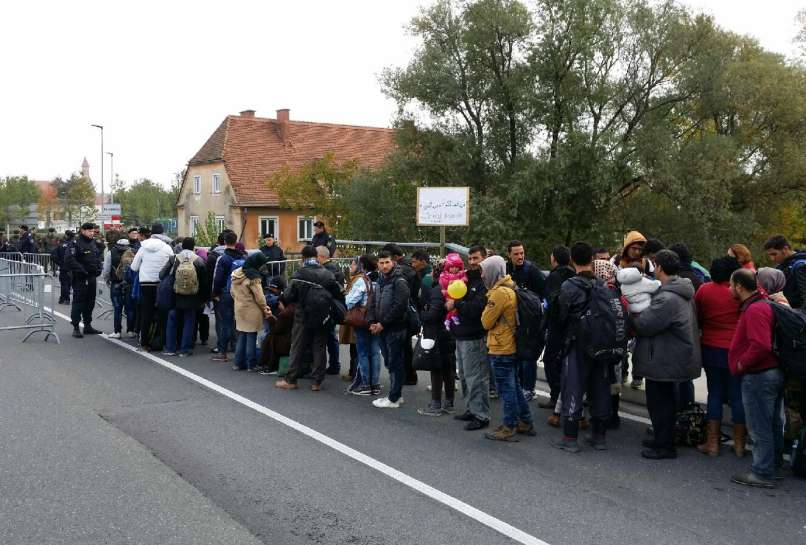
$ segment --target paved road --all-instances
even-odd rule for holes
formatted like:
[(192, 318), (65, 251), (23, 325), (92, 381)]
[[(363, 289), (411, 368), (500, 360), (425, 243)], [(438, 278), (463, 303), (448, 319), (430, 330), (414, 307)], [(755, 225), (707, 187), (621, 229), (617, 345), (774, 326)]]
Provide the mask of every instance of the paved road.
[[(67, 323), (59, 322), (64, 344), (33, 342), (16, 344), (23, 334), (3, 333), (0, 344), (0, 544), (98, 543), (217, 543), (417, 545), (516, 543), (503, 534), (283, 424), (101, 337), (72, 340)], [(713, 460), (686, 449), (677, 461), (651, 462), (638, 457), (645, 424), (628, 422), (610, 437), (611, 450), (570, 455), (551, 448), (548, 442), (560, 433), (544, 424), (546, 412), (533, 407), (539, 422), (539, 436), (512, 445), (489, 442), (479, 432), (467, 433), (453, 419), (418, 417), (415, 409), (428, 401), (425, 376), (418, 387), (405, 389), (406, 406), (394, 412), (371, 408), (370, 399), (344, 395), (342, 381), (328, 379), (324, 392), (283, 392), (272, 388), (273, 378), (233, 372), (200, 352), (194, 357), (170, 362), (333, 439), (434, 488), (551, 545), (631, 543), (640, 544), (806, 543), (806, 482), (788, 478), (779, 491), (752, 490), (732, 485), (727, 478), (750, 462), (727, 455)], [(12, 317), (0, 312), (0, 324)]]

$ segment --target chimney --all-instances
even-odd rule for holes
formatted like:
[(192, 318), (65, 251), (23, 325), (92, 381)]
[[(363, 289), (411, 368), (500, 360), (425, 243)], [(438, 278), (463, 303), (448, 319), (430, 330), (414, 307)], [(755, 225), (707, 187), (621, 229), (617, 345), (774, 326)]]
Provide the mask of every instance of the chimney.
[(286, 142), (288, 135), (288, 127), (290, 115), (290, 109), (278, 109), (276, 112), (276, 119), (279, 129), (281, 140), (284, 142)]
[(246, 118), (254, 118), (255, 116), (255, 110), (245, 110), (240, 112), (240, 116)]

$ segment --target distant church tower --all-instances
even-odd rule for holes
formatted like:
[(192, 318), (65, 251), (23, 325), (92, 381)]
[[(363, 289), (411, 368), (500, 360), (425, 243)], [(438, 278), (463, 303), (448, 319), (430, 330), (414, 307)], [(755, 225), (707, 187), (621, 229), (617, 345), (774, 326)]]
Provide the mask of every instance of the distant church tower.
[(86, 157), (85, 157), (82, 163), (81, 168), (81, 176), (85, 178), (90, 179), (90, 173), (89, 168), (90, 166)]

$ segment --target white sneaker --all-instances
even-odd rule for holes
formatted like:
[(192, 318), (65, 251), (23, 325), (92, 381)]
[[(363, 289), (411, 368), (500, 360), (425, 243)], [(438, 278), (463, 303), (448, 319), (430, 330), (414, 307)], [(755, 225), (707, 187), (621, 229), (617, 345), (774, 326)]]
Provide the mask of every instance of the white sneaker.
[(132, 331), (128, 333), (130, 339), (131, 338), (137, 338), (138, 336), (138, 334), (137, 333)]
[(401, 403), (397, 402), (392, 402), (387, 398), (380, 398), (373, 401), (373, 405), (378, 408), (399, 408)]
[(119, 332), (115, 332), (107, 335), (108, 338), (115, 339), (119, 339), (121, 338), (121, 334)]

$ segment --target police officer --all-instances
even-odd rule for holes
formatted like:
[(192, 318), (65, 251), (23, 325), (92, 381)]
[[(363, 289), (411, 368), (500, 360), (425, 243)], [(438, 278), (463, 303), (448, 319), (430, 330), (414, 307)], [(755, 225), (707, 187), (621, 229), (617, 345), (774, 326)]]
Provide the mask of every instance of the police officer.
[[(65, 266), (70, 273), (72, 278), (73, 301), (71, 311), (71, 322), (74, 328), (72, 336), (76, 338), (82, 338), (84, 334), (98, 334), (103, 333), (91, 326), (92, 317), (97, 291), (96, 277), (102, 273), (101, 249), (93, 238), (93, 223), (86, 223), (81, 226), (80, 234), (74, 243), (70, 245), (65, 262)], [(83, 335), (79, 328), (79, 322), (83, 319), (84, 325)]]
[(56, 249), (54, 256), (54, 260), (59, 269), (60, 295), (58, 304), (70, 305), (71, 280), (69, 272), (66, 265), (66, 259), (71, 245), (74, 244), (74, 232), (67, 229), (63, 240)]

